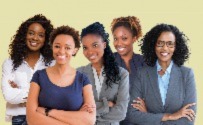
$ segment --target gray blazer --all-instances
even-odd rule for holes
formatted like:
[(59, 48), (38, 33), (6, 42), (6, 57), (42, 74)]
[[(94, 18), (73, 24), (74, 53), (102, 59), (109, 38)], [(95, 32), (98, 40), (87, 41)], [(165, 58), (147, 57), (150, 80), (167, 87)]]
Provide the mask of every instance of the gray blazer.
[[(163, 118), (164, 113), (174, 113), (181, 109), (181, 108), (187, 104), (192, 103), (196, 103), (197, 101), (195, 83), (193, 71), (189, 68), (182, 66), (179, 67), (175, 64), (173, 64), (170, 76), (168, 91), (167, 92), (165, 105), (163, 106), (159, 89), (158, 84), (157, 68), (155, 65), (154, 67), (144, 66), (145, 67), (139, 69), (135, 80), (131, 87), (132, 87), (131, 91), (130, 92), (131, 97), (128, 109), (128, 114), (127, 112), (128, 120), (131, 122), (138, 125), (193, 125), (195, 121), (191, 122), (186, 118), (182, 118), (178, 120), (174, 121), (171, 121), (161, 122), (162, 116)], [(147, 108), (148, 113), (144, 113), (137, 110), (131, 106), (132, 102), (136, 97), (140, 97), (145, 99), (145, 103)], [(196, 106), (193, 106), (192, 108), (196, 113)]]
[[(106, 83), (105, 85), (106, 77), (104, 78), (104, 82), (102, 85), (102, 86), (100, 94), (100, 98), (98, 98), (95, 83), (95, 81), (92, 69), (91, 64), (86, 65), (88, 66), (79, 67), (77, 70), (87, 75), (89, 79), (92, 84), (95, 102), (96, 102), (97, 112), (96, 114), (97, 118), (96, 125), (119, 125), (119, 121), (123, 120), (126, 116), (127, 109), (129, 100), (129, 73), (124, 69), (120, 67), (119, 69), (120, 71), (120, 76), (121, 80), (120, 80), (119, 84), (113, 84), (112, 87), (108, 87), (108, 89)], [(108, 101), (112, 101), (115, 102), (115, 106), (111, 108), (108, 105)]]

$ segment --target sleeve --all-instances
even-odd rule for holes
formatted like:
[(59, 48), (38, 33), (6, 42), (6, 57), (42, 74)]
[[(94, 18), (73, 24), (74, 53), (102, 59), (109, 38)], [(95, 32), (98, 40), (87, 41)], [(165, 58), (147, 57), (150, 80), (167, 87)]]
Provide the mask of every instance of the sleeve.
[(83, 87), (86, 85), (91, 84), (88, 77), (84, 74), (82, 74), (82, 81)]
[(33, 74), (33, 76), (31, 80), (31, 82), (35, 82), (36, 83), (39, 85), (40, 85), (39, 78), (39, 70), (37, 71)]
[(109, 112), (109, 109), (108, 102), (107, 98), (102, 98), (102, 101), (98, 102), (100, 101), (96, 101), (96, 116), (100, 117), (105, 114)]
[(116, 96), (116, 100), (117, 99), (114, 106), (111, 108), (109, 108), (109, 112), (101, 116), (97, 116), (97, 120), (102, 122), (106, 121), (111, 122), (115, 122), (122, 121), (126, 116), (127, 108), (129, 100), (129, 75), (127, 71), (125, 70), (120, 70), (122, 71), (121, 74), (121, 79), (119, 85), (118, 92)]
[(132, 104), (134, 99), (138, 97), (143, 97), (142, 94), (143, 93), (142, 90), (142, 84), (145, 84), (143, 83), (142, 83), (140, 79), (143, 79), (141, 78), (146, 76), (144, 75), (139, 75), (139, 70), (138, 70), (133, 83), (131, 86), (130, 97), (130, 102), (128, 107), (127, 118), (131, 123), (135, 124), (154, 125), (160, 125), (162, 122), (161, 121), (164, 114), (162, 113), (157, 114), (153, 113), (149, 113), (141, 112), (138, 110), (132, 107), (131, 104)]
[[(187, 70), (189, 71), (184, 70), (184, 72), (182, 69), (182, 73), (184, 77), (183, 78), (185, 93), (185, 98), (183, 103), (183, 107), (184, 106), (191, 103), (197, 103), (196, 87), (195, 82), (194, 74), (192, 70), (192, 69)], [(186, 118), (181, 118), (181, 119), (173, 121), (168, 121), (167, 120), (166, 125), (176, 125), (174, 124), (183, 125), (194, 125), (194, 121), (190, 121)], [(196, 114), (197, 106), (195, 105), (190, 108), (195, 111)]]
[(12, 88), (10, 84), (9, 85), (9, 81), (11, 81), (14, 79), (12, 78), (14, 74), (13, 73), (12, 67), (13, 68), (12, 64), (12, 60), (7, 60), (5, 61), (4, 62), (2, 66), (2, 79), (1, 83), (2, 83), (1, 85), (2, 91), (4, 98), (8, 103), (13, 104), (18, 104), (23, 103), (27, 101), (27, 99), (25, 99), (28, 95), (29, 88), (22, 88), (24, 89), (18, 88)]

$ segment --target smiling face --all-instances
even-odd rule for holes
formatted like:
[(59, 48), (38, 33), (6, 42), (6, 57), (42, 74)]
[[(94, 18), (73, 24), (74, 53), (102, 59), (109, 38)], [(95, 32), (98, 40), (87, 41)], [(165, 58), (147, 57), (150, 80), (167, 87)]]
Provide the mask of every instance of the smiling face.
[(61, 35), (57, 35), (53, 42), (52, 48), (53, 50), (53, 56), (56, 61), (56, 63), (61, 65), (65, 64), (69, 64), (71, 57), (76, 53), (78, 49), (76, 48), (75, 47), (75, 43), (73, 37), (69, 35), (59, 34)]
[(43, 47), (45, 40), (45, 30), (42, 26), (42, 25), (38, 23), (35, 23), (31, 24), (28, 28), (28, 30), (26, 36), (26, 44), (30, 51), (41, 51), (39, 50)]
[(103, 38), (102, 40), (101, 36), (94, 34), (89, 34), (85, 36), (82, 39), (83, 53), (88, 60), (93, 64), (98, 63), (102, 63), (103, 61), (104, 50), (106, 46), (106, 42), (103, 42)]
[[(158, 38), (156, 43), (155, 50), (156, 54), (158, 58), (159, 63), (162, 64), (160, 63), (165, 63), (170, 64), (170, 62), (172, 58), (173, 54), (175, 50), (175, 38), (174, 34), (171, 32), (162, 32)], [(163, 44), (163, 46), (162, 47), (159, 45)], [(174, 46), (172, 47), (171, 48), (172, 43)]]
[(133, 37), (132, 33), (127, 28), (123, 26), (119, 26), (121, 27), (117, 27), (114, 31), (113, 34), (114, 42), (114, 46), (118, 53), (122, 56), (128, 56), (128, 55), (133, 53), (133, 44), (136, 40), (136, 37)]

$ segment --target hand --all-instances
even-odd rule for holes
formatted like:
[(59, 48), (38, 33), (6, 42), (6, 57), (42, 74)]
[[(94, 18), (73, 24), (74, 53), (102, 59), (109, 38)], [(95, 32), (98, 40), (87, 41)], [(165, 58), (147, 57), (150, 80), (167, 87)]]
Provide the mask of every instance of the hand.
[(91, 104), (84, 104), (80, 109), (80, 111), (85, 111), (89, 113), (91, 113), (96, 110), (96, 106)]
[(17, 84), (12, 81), (8, 80), (10, 81), (8, 81), (12, 88), (19, 88)]
[(195, 118), (195, 112), (191, 109), (187, 109), (190, 107), (196, 105), (196, 103), (191, 103), (186, 105), (177, 112), (169, 115), (169, 120), (177, 120), (183, 117), (186, 117), (188, 120), (193, 121)]
[(136, 100), (133, 100), (133, 104), (130, 104), (134, 107), (132, 108), (135, 108), (142, 112), (147, 112), (147, 109), (145, 103), (143, 98), (142, 100), (139, 96)]
[(115, 105), (112, 101), (108, 101), (108, 105), (109, 107), (113, 107)]
[(46, 115), (45, 112), (45, 108), (41, 107), (38, 107), (36, 111), (44, 115)]
[(26, 107), (26, 102), (22, 103), (18, 104), (22, 107)]

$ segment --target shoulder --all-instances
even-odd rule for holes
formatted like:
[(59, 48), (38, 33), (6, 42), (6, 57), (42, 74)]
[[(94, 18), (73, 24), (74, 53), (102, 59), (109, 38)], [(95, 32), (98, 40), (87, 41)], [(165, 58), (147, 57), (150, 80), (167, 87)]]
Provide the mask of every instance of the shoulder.
[(41, 70), (37, 70), (34, 74), (42, 75), (43, 74), (46, 72), (46, 69), (39, 69)]
[(118, 57), (119, 57), (121, 56), (117, 53), (119, 52), (114, 52), (113, 54), (115, 58)]
[(12, 65), (13, 63), (13, 61), (9, 58), (4, 60), (3, 65)]
[(82, 73), (84, 71), (85, 67), (86, 66), (80, 66), (82, 67), (78, 67), (76, 70)]
[(178, 67), (183, 71), (186, 72), (190, 72), (192, 69), (189, 67), (183, 66)]
[(91, 64), (89, 64), (85, 66), (78, 67), (76, 70), (82, 73), (85, 73), (90, 71), (91, 69)]
[(125, 69), (119, 66), (119, 71), (121, 76), (125, 75), (129, 75), (129, 72)]
[(183, 77), (187, 77), (193, 75), (194, 75), (193, 70), (191, 68), (184, 66), (180, 66), (179, 69), (180, 69), (183, 76)]
[(9, 58), (7, 59), (5, 59), (2, 65), (2, 70), (5, 71), (12, 72), (13, 66), (13, 61)]
[(144, 62), (144, 56), (143, 55), (134, 53), (133, 56), (133, 60), (135, 60), (135, 62), (140, 63), (142, 63), (143, 66)]

